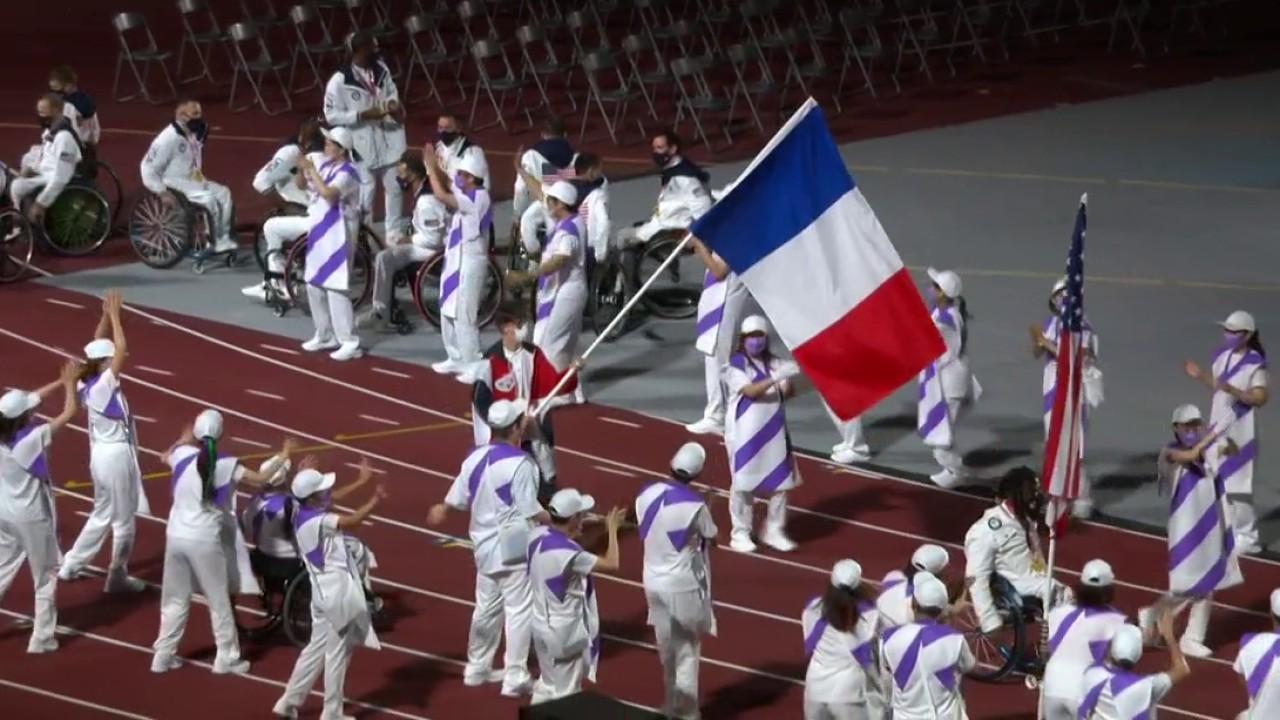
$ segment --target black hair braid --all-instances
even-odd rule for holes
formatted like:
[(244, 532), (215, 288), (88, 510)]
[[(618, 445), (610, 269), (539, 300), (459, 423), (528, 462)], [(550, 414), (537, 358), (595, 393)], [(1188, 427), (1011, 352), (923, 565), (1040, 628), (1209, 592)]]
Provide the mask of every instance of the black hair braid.
[(197, 468), (202, 481), (202, 495), (204, 502), (209, 503), (213, 501), (215, 489), (217, 455), (216, 440), (211, 437), (205, 437), (201, 439), (202, 443), (197, 460)]

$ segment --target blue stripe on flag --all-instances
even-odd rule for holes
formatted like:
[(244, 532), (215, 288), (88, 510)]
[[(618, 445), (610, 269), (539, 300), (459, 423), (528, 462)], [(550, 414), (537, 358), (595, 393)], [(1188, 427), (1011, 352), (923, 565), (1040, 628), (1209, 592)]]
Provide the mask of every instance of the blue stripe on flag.
[(720, 255), (735, 272), (741, 274), (809, 227), (838, 200), (854, 188), (855, 184), (828, 130), (820, 108), (815, 106), (730, 193), (692, 225), (691, 232)]

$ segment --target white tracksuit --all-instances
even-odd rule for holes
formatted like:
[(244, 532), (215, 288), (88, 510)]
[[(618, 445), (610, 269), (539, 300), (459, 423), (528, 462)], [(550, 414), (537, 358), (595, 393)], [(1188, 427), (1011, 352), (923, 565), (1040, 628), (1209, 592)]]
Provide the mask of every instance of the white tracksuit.
[(32, 575), (34, 591), (34, 619), (28, 651), (42, 651), (55, 641), (57, 566), (61, 559), (56, 532), (56, 518), (46, 456), (47, 449), (52, 439), (52, 432), (48, 425), (41, 424), (20, 429), (10, 445), (0, 444), (0, 601), (4, 597), (25, 560)]
[[(712, 197), (709, 188), (697, 177), (686, 175), (673, 175), (664, 182), (659, 193), (654, 211), (649, 220), (635, 228), (625, 228), (619, 234), (619, 239), (624, 246), (647, 241), (660, 231), (672, 229), (686, 229), (712, 206)], [(682, 158), (676, 157), (668, 164), (667, 169), (675, 168), (684, 162)]]
[(385, 108), (392, 102), (401, 102), (390, 70), (380, 60), (370, 71), (349, 64), (340, 68), (327, 83), (324, 96), (324, 116), (329, 125), (346, 127), (351, 130), (354, 149), (359, 158), (362, 181), (360, 201), (363, 211), (371, 217), (376, 185), (382, 184), (385, 203), (384, 233), (389, 239), (404, 232), (402, 192), (396, 180), (395, 166), (407, 147), (404, 127), (388, 116), (378, 120), (364, 120), (360, 118), (362, 112), (377, 107)]
[(20, 207), (25, 198), (38, 192), (35, 201), (43, 207), (50, 207), (73, 177), (77, 165), (82, 159), (81, 149), (69, 121), (62, 121), (42, 133), (41, 145), (33, 147), (22, 159), (22, 169), (36, 172), (35, 176), (14, 178), (10, 186), (10, 197), (15, 207)]
[(307, 191), (296, 183), (298, 161), (303, 157), (302, 148), (295, 143), (290, 143), (279, 148), (268, 163), (258, 170), (252, 182), (253, 188), (262, 195), (266, 195), (274, 191), (282, 200), (304, 206), (308, 203)]
[(205, 179), (202, 170), (204, 139), (195, 137), (184, 127), (173, 121), (152, 142), (140, 165), (141, 180), (148, 191), (159, 195), (171, 190), (181, 193), (189, 201), (208, 210), (214, 226), (210, 229), (214, 240), (232, 241), (233, 225), (233, 202), (229, 187)]
[(374, 280), (373, 307), (378, 314), (384, 316), (388, 311), (394, 290), (392, 281), (397, 273), (410, 264), (427, 260), (443, 249), (446, 229), (449, 224), (448, 208), (434, 196), (428, 184), (424, 184), (415, 201), (411, 218), (412, 234), (410, 241), (388, 246), (377, 254), (374, 263)]

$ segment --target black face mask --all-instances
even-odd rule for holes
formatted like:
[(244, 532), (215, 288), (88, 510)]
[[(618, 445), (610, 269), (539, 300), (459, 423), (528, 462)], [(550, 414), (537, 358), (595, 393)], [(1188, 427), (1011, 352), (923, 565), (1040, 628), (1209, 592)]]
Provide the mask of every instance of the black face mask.
[(455, 131), (437, 131), (437, 138), (442, 144), (447, 146), (453, 144), (458, 138), (460, 134)]
[(188, 121), (187, 126), (189, 133), (198, 139), (202, 139), (207, 136), (207, 123), (201, 118), (196, 118)]
[(397, 176), (396, 181), (402, 192), (409, 192), (411, 189), (413, 184), (411, 180)]
[(671, 159), (671, 155), (663, 153), (653, 153), (652, 156), (653, 161), (658, 168), (664, 168)]
[(53, 122), (52, 118), (47, 116), (39, 115), (38, 114), (37, 118), (39, 126), (43, 129), (46, 130), (50, 128)]

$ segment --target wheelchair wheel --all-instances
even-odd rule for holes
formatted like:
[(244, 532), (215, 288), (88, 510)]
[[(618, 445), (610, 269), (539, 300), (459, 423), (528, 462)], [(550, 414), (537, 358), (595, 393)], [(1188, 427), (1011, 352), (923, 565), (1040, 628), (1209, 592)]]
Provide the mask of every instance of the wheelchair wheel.
[[(436, 328), (440, 328), (440, 301), (441, 275), (445, 258), (441, 255), (424, 264), (416, 275), (413, 289), (414, 301), (423, 317)], [(487, 262), (485, 282), (477, 314), (477, 327), (482, 328), (488, 325), (495, 315), (504, 295), (504, 283), (502, 273), (496, 262), (491, 257)]]
[(311, 634), (311, 591), (309, 573), (304, 570), (290, 581), (285, 591), (281, 615), (283, 627), (286, 635), (293, 644), (301, 648), (308, 644)]
[(179, 200), (171, 197), (168, 201), (160, 195), (146, 193), (136, 201), (130, 214), (128, 233), (130, 243), (135, 252), (146, 265), (159, 269), (166, 269), (174, 266), (191, 251), (197, 224), (195, 214)]
[(34, 234), (30, 223), (22, 213), (13, 208), (0, 209), (0, 283), (10, 283), (21, 279), (29, 270), (34, 248)]
[(955, 627), (962, 632), (975, 656), (977, 663), (967, 676), (977, 681), (993, 683), (1003, 681), (1013, 674), (1023, 665), (1028, 645), (1026, 619), (1020, 596), (1007, 581), (997, 576), (993, 578), (992, 592), (996, 607), (1003, 621), (1002, 626), (992, 633), (983, 633), (972, 605), (955, 619)]
[(235, 612), (237, 629), (242, 636), (253, 640), (260, 640), (271, 636), (282, 624), (283, 595), (278, 592), (269, 592), (264, 590), (259, 599), (262, 614), (250, 612)]
[(93, 186), (82, 184), (68, 184), (45, 214), (41, 238), (56, 253), (68, 256), (83, 256), (93, 253), (105, 242), (111, 231), (111, 212), (108, 199)]
[[(597, 268), (590, 286), (587, 307), (587, 319), (596, 335), (600, 335), (619, 314), (625, 305), (634, 294), (635, 288), (629, 275), (620, 261), (615, 258), (609, 258)], [(604, 340), (611, 342), (622, 336), (628, 328), (629, 318), (624, 318)]]
[[(356, 244), (354, 257), (348, 269), (349, 275), (349, 285), (347, 293), (352, 302), (354, 308), (359, 308), (369, 301), (372, 292), (373, 260), (369, 244), (365, 239), (366, 233), (371, 232), (362, 227), (361, 239)], [(307, 299), (305, 274), (306, 238), (302, 236), (288, 247), (284, 274), (286, 291), (293, 306), (298, 308), (305, 314), (310, 315), (310, 308)]]
[[(654, 315), (667, 319), (685, 319), (695, 316), (703, 282), (705, 268), (693, 252), (686, 246), (677, 258), (672, 261), (641, 298), (640, 302)], [(684, 231), (659, 233), (645, 245), (635, 260), (633, 280), (637, 288), (643, 285), (672, 253), (682, 240)]]
[(116, 228), (119, 224), (124, 202), (124, 195), (122, 183), (112, 167), (98, 159), (95, 163), (96, 173), (94, 180), (94, 184), (96, 188), (105, 198), (110, 209), (110, 221), (109, 230)]
[(298, 216), (305, 215), (306, 208), (295, 203), (286, 203), (271, 209), (256, 228), (254, 238), (254, 256), (260, 269), (266, 274), (268, 267), (267, 260), (268, 250), (265, 237), (264, 228), (267, 221), (275, 217), (288, 216)]

